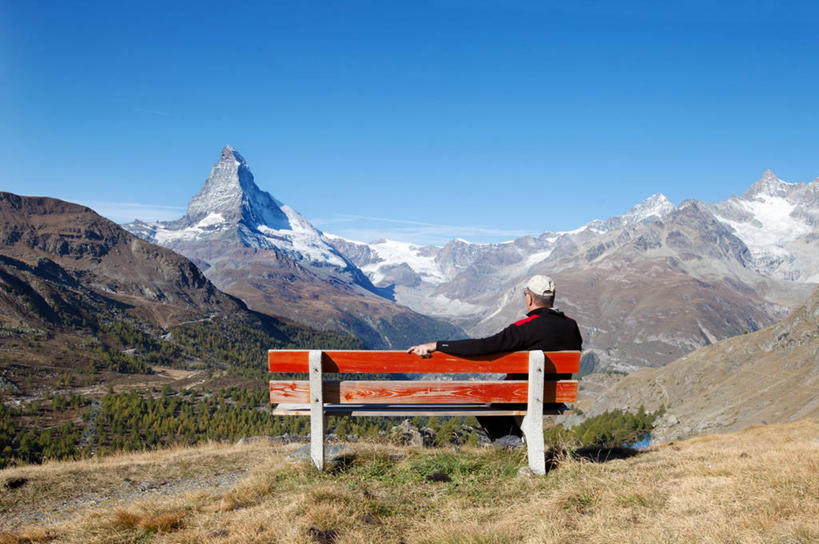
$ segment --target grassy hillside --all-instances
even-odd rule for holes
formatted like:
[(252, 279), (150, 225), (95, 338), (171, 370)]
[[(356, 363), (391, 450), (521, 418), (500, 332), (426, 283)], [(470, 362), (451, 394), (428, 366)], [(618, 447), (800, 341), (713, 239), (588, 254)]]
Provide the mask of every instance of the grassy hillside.
[[(809, 543), (819, 541), (819, 420), (804, 420), (792, 423), (754, 427), (735, 434), (707, 436), (665, 445), (631, 458), (598, 463), (565, 458), (544, 477), (518, 476), (518, 467), (525, 465), (524, 452), (501, 452), (490, 449), (416, 449), (369, 443), (352, 444), (357, 457), (342, 471), (320, 474), (304, 464), (286, 460), (285, 455), (294, 448), (260, 441), (241, 446), (219, 444), (6, 469), (0, 472), (0, 543), (45, 542), (88, 543), (269, 543), (273, 542), (398, 543), (649, 543), (666, 542)], [(450, 475), (451, 482), (432, 482), (426, 478), (436, 470)]]
[(706, 432), (734, 431), (753, 425), (819, 417), (819, 298), (819, 288), (802, 305), (777, 324), (762, 330), (728, 339), (697, 350), (663, 367), (655, 369), (642, 369), (627, 376), (597, 396), (590, 408), (587, 401), (580, 406), (589, 415), (595, 415), (611, 409), (635, 408), (643, 404), (649, 411), (664, 406), (668, 412), (655, 430), (655, 438), (665, 441), (692, 436)]

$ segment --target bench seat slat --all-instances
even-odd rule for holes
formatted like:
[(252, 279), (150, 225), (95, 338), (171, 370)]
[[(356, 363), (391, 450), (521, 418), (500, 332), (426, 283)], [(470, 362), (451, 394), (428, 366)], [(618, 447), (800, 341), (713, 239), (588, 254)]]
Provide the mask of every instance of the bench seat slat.
[[(322, 370), (326, 373), (434, 373), (528, 373), (528, 352), (519, 352), (464, 358), (435, 351), (430, 358), (423, 358), (401, 351), (362, 351), (323, 351)], [(271, 373), (308, 372), (308, 350), (268, 350), (268, 364)], [(580, 351), (559, 351), (546, 353), (545, 374), (570, 374), (579, 372)]]
[[(511, 380), (507, 381), (355, 381), (325, 382), (323, 390), (325, 402), (343, 404), (393, 404), (454, 403), (475, 404), (498, 403), (526, 403), (528, 395), (528, 385), (526, 381)], [(309, 402), (309, 381), (270, 381), (270, 403), (300, 403)], [(544, 386), (544, 402), (549, 403), (575, 402), (578, 385), (575, 380), (547, 381)]]
[[(510, 404), (500, 408), (496, 406), (482, 405), (447, 405), (443, 404), (425, 405), (396, 405), (380, 404), (374, 405), (352, 404), (326, 404), (324, 410), (326, 415), (343, 415), (357, 417), (383, 416), (388, 417), (441, 416), (465, 417), (470, 416), (524, 416), (527, 412), (527, 406), (523, 404)], [(310, 416), (309, 404), (280, 404), (272, 410), (273, 415), (290, 416)], [(564, 404), (549, 404), (544, 406), (543, 414), (556, 415), (564, 413), (568, 410)]]

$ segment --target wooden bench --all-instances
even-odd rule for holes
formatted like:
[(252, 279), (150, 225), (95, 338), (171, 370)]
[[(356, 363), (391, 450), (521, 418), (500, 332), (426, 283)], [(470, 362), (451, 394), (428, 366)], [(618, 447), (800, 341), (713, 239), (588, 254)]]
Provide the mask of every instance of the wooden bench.
[[(535, 474), (545, 474), (543, 427), (543, 414), (560, 414), (567, 409), (564, 403), (576, 401), (578, 384), (570, 375), (579, 371), (580, 351), (543, 352), (539, 351), (521, 352), (466, 358), (436, 352), (428, 359), (401, 351), (332, 351), (310, 350), (270, 350), (268, 354), (269, 371), (280, 373), (309, 373), (309, 381), (270, 380), (270, 402), (277, 405), (272, 412), (276, 415), (309, 415), (311, 419), (311, 459), (320, 471), (324, 466), (324, 437), (327, 415), (374, 416), (521, 416), (530, 467)], [(325, 381), (324, 373), (426, 374), (431, 373), (500, 373), (528, 375), (528, 380), (404, 381)]]

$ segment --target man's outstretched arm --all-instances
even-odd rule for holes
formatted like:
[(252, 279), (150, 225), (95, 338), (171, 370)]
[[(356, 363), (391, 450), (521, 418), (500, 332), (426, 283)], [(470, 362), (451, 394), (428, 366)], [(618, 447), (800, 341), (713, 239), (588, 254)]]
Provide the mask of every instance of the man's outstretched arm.
[(516, 325), (511, 325), (498, 333), (489, 337), (477, 339), (439, 341), (413, 346), (408, 349), (408, 353), (414, 353), (425, 358), (430, 357), (432, 352), (437, 351), (460, 356), (471, 356), (528, 349), (527, 343), (520, 333), (520, 328)]
[(418, 355), (423, 358), (427, 358), (430, 357), (432, 352), (436, 351), (437, 347), (437, 342), (431, 342), (422, 344), (410, 347), (407, 351), (407, 353), (414, 353)]

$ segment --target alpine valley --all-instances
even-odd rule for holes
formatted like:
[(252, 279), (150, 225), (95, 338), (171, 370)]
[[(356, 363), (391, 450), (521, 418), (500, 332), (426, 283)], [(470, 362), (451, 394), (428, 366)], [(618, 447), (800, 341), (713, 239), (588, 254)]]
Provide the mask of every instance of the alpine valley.
[[(50, 198), (0, 194), (0, 465), (102, 451), (295, 431), (259, 408), (266, 403), (264, 352), (273, 347), (402, 349), (419, 341), (491, 334), (523, 315), (522, 285), (532, 273), (555, 277), (558, 306), (578, 321), (584, 340), (580, 407), (592, 415), (609, 409), (666, 406), (670, 411), (662, 433), (670, 438), (773, 419), (816, 415), (816, 286), (819, 281), (819, 182), (787, 183), (768, 171), (743, 194), (715, 204), (690, 199), (677, 205), (657, 193), (619, 216), (590, 222), (570, 232), (544, 232), (502, 243), (478, 244), (456, 239), (440, 247), (385, 240), (364, 243), (321, 232), (304, 217), (257, 186), (245, 159), (230, 146), (224, 148), (200, 192), (191, 199), (184, 217), (168, 222), (135, 221), (122, 227), (81, 206)], [(783, 377), (769, 394), (752, 389), (758, 372), (776, 372)], [(691, 403), (698, 393), (720, 395), (716, 405)], [(790, 404), (771, 402), (789, 388), (799, 392)], [(726, 375), (727, 390), (718, 387)]]
[(189, 201), (186, 215), (177, 221), (148, 223), (139, 220), (124, 226), (128, 230), (146, 240), (169, 248), (191, 259), (218, 288), (243, 300), (251, 308), (268, 314), (279, 315), (314, 328), (339, 331), (354, 335), (372, 349), (401, 349), (429, 338), (463, 336), (464, 331), (441, 318), (432, 318), (395, 303), (385, 289), (376, 288), (367, 276), (301, 215), (258, 188), (244, 158), (230, 146), (226, 146), (199, 193)]
[[(191, 261), (171, 251), (140, 239), (86, 207), (55, 199), (0, 193), (0, 465), (93, 453), (110, 448), (142, 448), (207, 439), (228, 439), (269, 428), (273, 420), (257, 408), (265, 402), (265, 356), (267, 349), (321, 346), (356, 349), (364, 347), (358, 339), (337, 333), (318, 331), (248, 309), (243, 302), (218, 290)], [(236, 395), (228, 406), (223, 395)]]
[(570, 232), (544, 232), (502, 243), (478, 244), (456, 238), (443, 246), (421, 246), (388, 240), (365, 243), (318, 231), (303, 216), (258, 188), (243, 156), (227, 145), (200, 192), (190, 200), (186, 216), (171, 222), (134, 222), (124, 226), (138, 236), (189, 257), (217, 287), (245, 301), (251, 308), (317, 328), (352, 333), (373, 348), (402, 348), (415, 341), (492, 334), (522, 315), (520, 289), (526, 278), (535, 273), (553, 275), (558, 286), (557, 305), (579, 322), (584, 339), (583, 374), (598, 370), (630, 372), (641, 367), (659, 367), (701, 346), (771, 325), (804, 300), (819, 281), (819, 179), (808, 184), (784, 182), (768, 171), (742, 195), (714, 204), (689, 199), (675, 206), (662, 194), (653, 195), (621, 215), (604, 220), (594, 220)]
[(768, 171), (744, 194), (716, 204), (687, 200), (675, 206), (663, 194), (655, 194), (618, 217), (592, 221), (571, 232), (547, 232), (497, 244), (474, 244), (456, 238), (441, 248), (384, 240), (369, 244), (332, 237), (335, 247), (363, 270), (377, 287), (393, 289), (397, 301), (423, 313), (451, 320), (472, 335), (489, 335), (522, 315), (521, 286), (531, 274), (547, 274), (556, 278), (558, 307), (578, 320), (584, 339), (582, 374), (598, 370), (630, 372), (639, 367), (659, 367), (701, 346), (765, 327), (784, 317), (788, 310), (803, 302), (819, 280), (819, 178), (809, 184), (784, 182)]
[[(247, 309), (243, 302), (218, 290), (192, 262), (178, 254), (142, 240), (84, 206), (44, 197), (26, 197), (0, 192), (0, 335), (4, 366), (0, 370), (0, 391), (35, 398), (60, 387), (100, 385), (107, 371), (124, 375), (153, 375), (152, 364), (188, 369), (226, 369), (230, 367), (263, 371), (265, 351), (270, 348), (327, 342), (338, 346), (361, 347), (361, 342), (346, 335), (314, 330)], [(253, 353), (229, 353), (240, 337)]]

